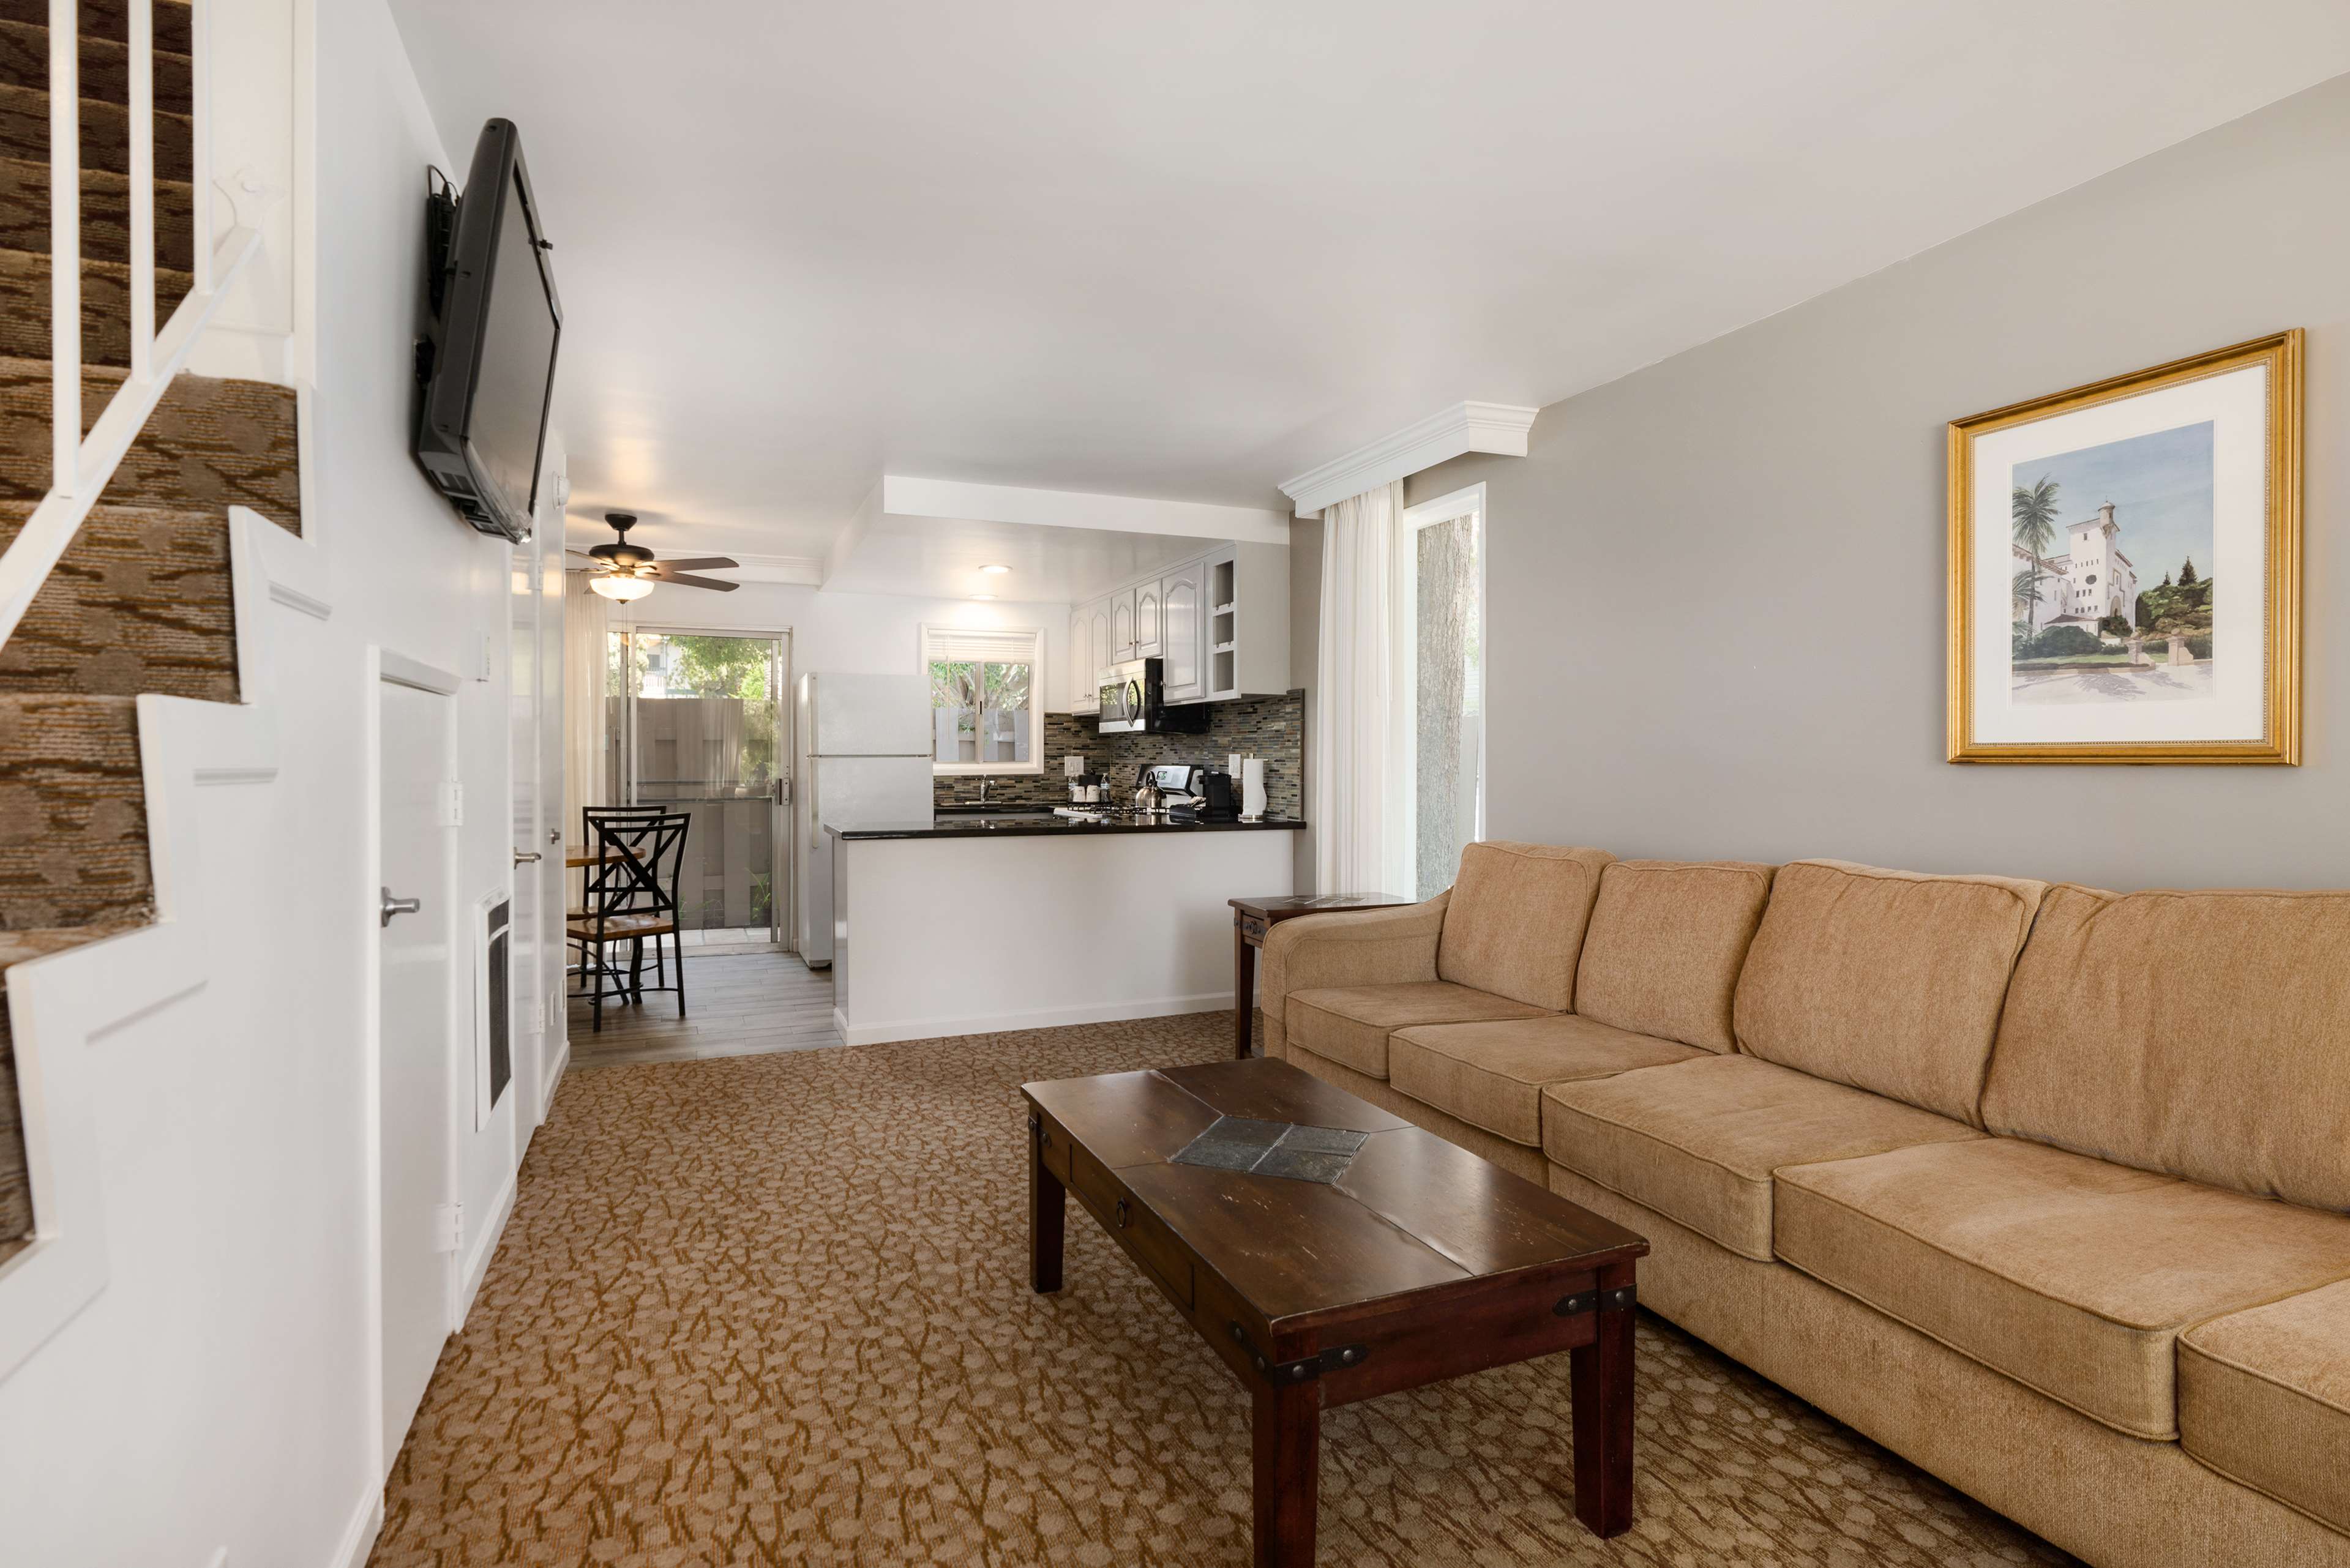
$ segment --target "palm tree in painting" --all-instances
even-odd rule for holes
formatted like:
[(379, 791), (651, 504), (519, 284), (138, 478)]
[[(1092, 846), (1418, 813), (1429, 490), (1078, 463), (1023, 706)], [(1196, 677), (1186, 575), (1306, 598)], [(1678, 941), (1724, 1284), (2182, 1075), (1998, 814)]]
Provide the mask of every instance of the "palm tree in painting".
[(2012, 580), (2012, 618), (2022, 624), (2027, 633), (2035, 629), (2036, 610), (2043, 597), (2041, 587), (2042, 571), (2035, 566), (2016, 572)]
[(2057, 536), (2058, 483), (2045, 474), (2030, 487), (2015, 486), (2012, 492), (2012, 516), (2013, 542), (2029, 555), (2035, 568), (2046, 571), (2045, 556)]

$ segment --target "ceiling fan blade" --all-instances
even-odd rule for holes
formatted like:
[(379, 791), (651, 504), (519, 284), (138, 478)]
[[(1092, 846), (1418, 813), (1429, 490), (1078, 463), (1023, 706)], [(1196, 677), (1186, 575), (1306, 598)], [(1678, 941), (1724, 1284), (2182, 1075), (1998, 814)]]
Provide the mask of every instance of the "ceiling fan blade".
[(718, 556), (680, 559), (664, 559), (658, 562), (658, 566), (664, 571), (735, 568), (740, 566), (740, 563), (733, 558)]
[(671, 573), (662, 575), (660, 580), (665, 583), (691, 587), (722, 591), (734, 591), (740, 585), (735, 582), (714, 578)]
[(577, 562), (583, 566), (608, 566), (608, 563), (603, 561), (581, 550), (567, 548), (565, 554), (567, 559)]

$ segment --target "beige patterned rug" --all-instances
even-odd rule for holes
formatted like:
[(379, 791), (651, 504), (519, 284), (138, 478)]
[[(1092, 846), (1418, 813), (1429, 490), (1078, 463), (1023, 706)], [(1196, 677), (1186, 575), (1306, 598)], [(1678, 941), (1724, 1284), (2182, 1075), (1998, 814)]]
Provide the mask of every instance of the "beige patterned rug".
[[(1065, 1292), (1038, 1298), (1025, 1286), (1023, 1081), (1217, 1058), (1228, 1045), (1227, 1013), (1140, 1023), (573, 1073), (524, 1166), (516, 1210), (465, 1331), (446, 1350), (390, 1484), (377, 1568), (491, 1564), (1245, 1564), (1250, 1559), (1248, 1405), (1232, 1376), (1073, 1203)], [(1324, 1418), (1320, 1562), (1346, 1565), (1661, 1564), (1672, 1567), (2065, 1563), (2062, 1554), (1645, 1313), (1638, 1340), (1638, 1525), (1611, 1544), (1586, 1535), (1572, 1516), (1565, 1355), (1347, 1407)]]

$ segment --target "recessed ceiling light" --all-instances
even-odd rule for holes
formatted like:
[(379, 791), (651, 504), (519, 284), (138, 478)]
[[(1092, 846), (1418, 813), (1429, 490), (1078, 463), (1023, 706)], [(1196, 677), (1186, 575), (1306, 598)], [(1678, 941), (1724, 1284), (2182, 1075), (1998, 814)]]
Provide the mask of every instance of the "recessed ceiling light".
[(1004, 565), (991, 564), (983, 566), (978, 569), (981, 573), (988, 575), (1001, 575), (1007, 574), (1011, 568)]
[(979, 601), (992, 601), (995, 598), (994, 595), (982, 593), (970, 596), (972, 600)]

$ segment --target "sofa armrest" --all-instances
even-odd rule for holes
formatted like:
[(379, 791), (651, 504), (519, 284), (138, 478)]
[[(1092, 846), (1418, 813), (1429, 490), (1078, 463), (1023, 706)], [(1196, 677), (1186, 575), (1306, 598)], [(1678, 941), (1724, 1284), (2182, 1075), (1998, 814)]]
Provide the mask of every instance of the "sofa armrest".
[(1450, 890), (1412, 906), (1367, 911), (1343, 911), (1299, 917), (1274, 924), (1266, 934), (1261, 957), (1259, 1004), (1263, 1012), (1266, 1055), (1286, 1056), (1283, 1003), (1289, 992), (1315, 988), (1435, 981), (1438, 947)]

